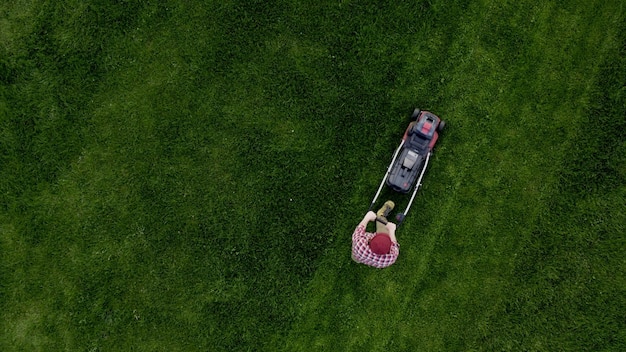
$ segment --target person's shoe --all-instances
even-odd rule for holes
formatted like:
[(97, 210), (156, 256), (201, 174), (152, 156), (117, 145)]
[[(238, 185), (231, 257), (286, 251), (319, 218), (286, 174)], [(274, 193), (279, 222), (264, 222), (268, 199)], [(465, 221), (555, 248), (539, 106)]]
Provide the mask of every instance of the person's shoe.
[(386, 218), (393, 209), (395, 206), (394, 202), (390, 200), (389, 200), (384, 203), (384, 204), (378, 211), (376, 214), (377, 214), (377, 217), (381, 217), (386, 219)]

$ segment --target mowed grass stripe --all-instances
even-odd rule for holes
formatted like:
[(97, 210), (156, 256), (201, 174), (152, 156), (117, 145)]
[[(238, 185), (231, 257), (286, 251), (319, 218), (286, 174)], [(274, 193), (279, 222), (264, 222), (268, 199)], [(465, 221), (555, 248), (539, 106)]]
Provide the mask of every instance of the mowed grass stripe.
[[(525, 241), (536, 229), (545, 226), (544, 219), (548, 216), (559, 216), (551, 211), (552, 197), (560, 197), (557, 182), (560, 176), (559, 170), (565, 163), (561, 160), (569, 157), (567, 152), (571, 142), (578, 140), (578, 126), (586, 121), (587, 117), (583, 114), (577, 115), (578, 121), (573, 120), (574, 116), (570, 115), (567, 108), (563, 109), (563, 105), (555, 96), (552, 102), (548, 101), (530, 102), (520, 111), (520, 116), (527, 116), (528, 121), (518, 126), (527, 128), (534, 133), (540, 134), (545, 133), (545, 139), (529, 137), (525, 144), (523, 131), (517, 130), (518, 137), (512, 136), (504, 136), (508, 141), (503, 138), (504, 144), (508, 145), (529, 146), (527, 150), (520, 148), (511, 153), (509, 162), (515, 162), (505, 167), (507, 177), (503, 179), (505, 185), (514, 180), (531, 180), (521, 185), (517, 182), (513, 182), (513, 190), (503, 189), (499, 190), (496, 203), (479, 205), (475, 211), (470, 211), (465, 208), (458, 207), (477, 219), (478, 225), (482, 216), (476, 216), (481, 208), (491, 213), (488, 217), (493, 222), (492, 230), (498, 228), (502, 231), (486, 238), (481, 236), (477, 237), (488, 241), (481, 245), (465, 239), (459, 243), (440, 244), (443, 250), (442, 258), (467, 258), (467, 262), (450, 261), (446, 264), (438, 264), (442, 267), (440, 275), (444, 273), (445, 282), (458, 286), (465, 284), (473, 288), (467, 291), (477, 296), (467, 296), (460, 299), (474, 301), (471, 305), (476, 305), (475, 301), (482, 302), (488, 308), (464, 312), (471, 317), (465, 317), (465, 321), (459, 317), (458, 301), (447, 305), (440, 303), (444, 310), (451, 313), (447, 320), (451, 321), (460, 326), (475, 324), (477, 319), (479, 330), (472, 329), (465, 331), (477, 334), (488, 334), (489, 329), (493, 328), (489, 316), (495, 317), (499, 320), (506, 316), (500, 311), (506, 307), (501, 304), (507, 300), (497, 296), (499, 291), (504, 295), (509, 295), (517, 290), (501, 280), (503, 276), (510, 274), (511, 266), (506, 267), (507, 261), (498, 262), (498, 257), (506, 257), (508, 252), (511, 256), (507, 262), (514, 265), (516, 271), (519, 266), (527, 266), (525, 260), (516, 259), (517, 254), (526, 256)], [(593, 65), (586, 65), (584, 60), (572, 75), (581, 75), (593, 82), (597, 82), (598, 77), (592, 75), (597, 72), (597, 67), (603, 63), (601, 59)], [(568, 86), (574, 91), (583, 92), (582, 96), (573, 95), (576, 99), (587, 100), (593, 97), (589, 87), (584, 79), (582, 84), (576, 79), (570, 79)], [(487, 342), (509, 348), (525, 341), (520, 342), (517, 337), (513, 337), (504, 333)], [(474, 194), (481, 195), (481, 190), (486, 188), (479, 185), (484, 182), (483, 186), (489, 185), (489, 177), (503, 170), (489, 169), (492, 175), (483, 175), (479, 178), (472, 180), (478, 184), (477, 190)], [(442, 337), (442, 343), (453, 344), (465, 344), (472, 337), (465, 334), (458, 335), (452, 334), (456, 338)], [(536, 340), (545, 343), (552, 340), (548, 337), (556, 333), (549, 324), (543, 331), (536, 331)], [(537, 111), (542, 116), (548, 116), (561, 122), (543, 124), (533, 123), (529, 120), (534, 116), (538, 116)], [(498, 214), (502, 207), (502, 200), (510, 207), (525, 204), (526, 206), (518, 208), (519, 212), (507, 214)], [(475, 253), (485, 250), (493, 252), (491, 259), (457, 251), (476, 248)], [(463, 290), (447, 288), (444, 301), (454, 301), (454, 295), (458, 296)], [(489, 149), (504, 150), (501, 148), (485, 148), (485, 156), (487, 160), (498, 160)], [(511, 220), (511, 224), (495, 226), (499, 218), (504, 221)], [(615, 38), (614, 29), (608, 29), (608, 38)], [(542, 90), (553, 92), (553, 86), (548, 85)], [(482, 280), (481, 284), (471, 283), (477, 278)], [(487, 203), (489, 197), (477, 197)], [(488, 270), (481, 274), (473, 274), (486, 268)], [(488, 296), (480, 300), (478, 293)], [(563, 135), (571, 136), (572, 140), (562, 138)], [(588, 57), (587, 61), (593, 63), (594, 57)], [(501, 243), (498, 247), (494, 242), (494, 238)], [(490, 265), (479, 265), (482, 260)], [(450, 275), (455, 272), (459, 273), (458, 277)], [(555, 103), (556, 107), (549, 107), (550, 103)], [(477, 228), (476, 234), (481, 235), (481, 231)], [(541, 203), (534, 201), (535, 198), (540, 199)], [(563, 101), (567, 102), (570, 97), (566, 97)], [(475, 318), (480, 316), (487, 317), (482, 319)], [(554, 42), (553, 47), (560, 48)], [(493, 142), (497, 142), (497, 138), (493, 137)], [(542, 132), (539, 127), (547, 129)], [(509, 235), (507, 231), (515, 231)], [(459, 249), (452, 251), (455, 247)], [(432, 325), (425, 323), (428, 327)], [(539, 93), (541, 89), (535, 91)], [(476, 166), (484, 165), (480, 163)], [(466, 269), (462, 269), (464, 264)], [(491, 277), (487, 276), (491, 272)]]

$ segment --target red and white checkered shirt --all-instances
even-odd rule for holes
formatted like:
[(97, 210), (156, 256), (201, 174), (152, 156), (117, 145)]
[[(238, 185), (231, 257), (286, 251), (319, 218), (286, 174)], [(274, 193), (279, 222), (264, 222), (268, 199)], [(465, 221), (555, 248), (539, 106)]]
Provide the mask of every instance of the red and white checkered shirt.
[(365, 225), (358, 225), (352, 236), (352, 256), (357, 262), (378, 268), (385, 268), (395, 263), (399, 253), (399, 244), (393, 241), (389, 253), (381, 255), (375, 253), (370, 249), (369, 242), (376, 234), (365, 232)]

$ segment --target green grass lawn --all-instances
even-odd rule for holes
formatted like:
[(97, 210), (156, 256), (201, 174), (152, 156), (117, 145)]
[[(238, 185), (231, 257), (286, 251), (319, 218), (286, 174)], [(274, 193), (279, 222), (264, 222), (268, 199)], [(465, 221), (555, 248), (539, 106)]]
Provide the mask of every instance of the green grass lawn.
[[(132, 1), (120, 0), (0, 1), (0, 351), (622, 351), (626, 349), (626, 6), (623, 1), (295, 1)], [(397, 234), (402, 249), (397, 263), (384, 271), (356, 264), (350, 260), (350, 236), (369, 205), (415, 106), (440, 115), (447, 123), (411, 212)], [(383, 194), (401, 203), (407, 200), (387, 191)]]

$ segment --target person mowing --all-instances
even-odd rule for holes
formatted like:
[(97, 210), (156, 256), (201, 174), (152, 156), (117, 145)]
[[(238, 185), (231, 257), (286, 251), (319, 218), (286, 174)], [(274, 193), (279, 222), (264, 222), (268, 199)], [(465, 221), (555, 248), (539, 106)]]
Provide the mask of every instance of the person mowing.
[[(355, 230), (352, 236), (352, 259), (356, 262), (378, 268), (385, 268), (395, 263), (399, 253), (399, 245), (395, 236), (396, 224), (389, 222), (386, 218), (395, 205), (392, 201), (387, 201), (380, 210), (376, 213), (369, 211), (358, 225)], [(368, 222), (376, 221), (376, 233), (365, 232)]]

